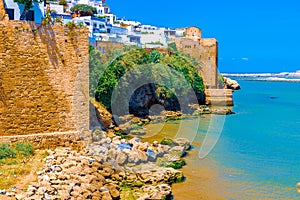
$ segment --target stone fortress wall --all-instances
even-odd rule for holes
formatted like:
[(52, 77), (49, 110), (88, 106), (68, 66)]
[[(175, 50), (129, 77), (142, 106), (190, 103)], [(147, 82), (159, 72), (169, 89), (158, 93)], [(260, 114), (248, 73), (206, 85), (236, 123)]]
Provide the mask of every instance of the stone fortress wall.
[(174, 38), (170, 38), (169, 42), (175, 42), (178, 50), (190, 55), (191, 57), (196, 59), (202, 63), (202, 68), (198, 70), (203, 77), (205, 84), (207, 88), (217, 88), (218, 82), (218, 43), (216, 39), (212, 38), (202, 38), (202, 32), (200, 28), (194, 27), (189, 27), (185, 29), (186, 33), (185, 37)]
[(174, 38), (169, 41), (171, 42), (175, 42), (178, 50), (182, 52), (191, 56), (191, 57), (196, 59), (202, 63), (201, 69), (197, 69), (203, 78), (204, 83), (206, 87), (205, 91), (206, 95), (206, 103), (209, 105), (223, 105), (232, 106), (233, 104), (232, 94), (232, 90), (226, 89), (218, 89), (218, 41), (214, 38), (202, 38), (202, 32), (200, 28), (194, 27), (183, 28), (186, 33), (186, 37)]
[(10, 136), (30, 134), (43, 134), (55, 132), (84, 132), (89, 130), (89, 84), (88, 35), (88, 30), (84, 28), (70, 27), (68, 28), (60, 24), (39, 26), (33, 22), (17, 21), (9, 21), (5, 12), (2, 0), (0, 0), (0, 136)]

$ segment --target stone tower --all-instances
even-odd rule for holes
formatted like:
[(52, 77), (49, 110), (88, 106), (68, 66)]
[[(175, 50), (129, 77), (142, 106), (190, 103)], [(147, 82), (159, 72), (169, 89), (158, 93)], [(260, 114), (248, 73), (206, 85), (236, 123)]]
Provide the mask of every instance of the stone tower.
[(200, 28), (192, 26), (192, 27), (185, 28), (186, 33), (186, 37), (170, 38), (169, 41), (175, 42), (178, 49), (184, 53), (190, 55), (191, 57), (196, 59), (202, 63), (202, 67), (199, 71), (204, 80), (206, 87), (209, 88), (214, 89), (218, 87), (218, 43), (216, 39), (212, 38), (202, 38), (202, 32)]

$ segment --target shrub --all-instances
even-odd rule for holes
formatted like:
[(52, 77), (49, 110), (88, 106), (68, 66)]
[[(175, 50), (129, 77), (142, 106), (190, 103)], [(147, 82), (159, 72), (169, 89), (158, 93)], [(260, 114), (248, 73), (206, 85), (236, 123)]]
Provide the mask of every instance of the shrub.
[(88, 5), (82, 4), (78, 4), (70, 8), (71, 11), (76, 13), (80, 13), (81, 16), (92, 16), (92, 15), (97, 13), (97, 12), (96, 8), (93, 7)]
[(79, 22), (78, 25), (78, 27), (82, 28), (86, 26), (85, 25), (83, 22)]
[(73, 29), (77, 27), (76, 23), (73, 21), (71, 21), (66, 24), (64, 25), (70, 29)]
[(21, 142), (17, 142), (15, 146), (15, 148), (18, 152), (20, 154), (24, 156), (30, 156), (34, 154), (34, 149), (32, 144), (28, 142), (23, 143)]
[(63, 5), (65, 7), (69, 6), (68, 5), (67, 1), (65, 0), (60, 0), (59, 3), (59, 5)]
[(55, 22), (60, 23), (61, 23), (62, 25), (63, 21), (61, 18), (57, 17), (55, 18)]
[[(176, 99), (176, 94), (180, 97), (184, 97), (182, 101), (188, 102), (188, 97), (194, 92), (200, 104), (204, 104), (205, 100), (203, 79), (198, 72), (201, 68), (201, 63), (197, 63), (185, 56), (173, 53), (162, 53), (156, 50), (150, 51), (150, 52), (143, 49), (136, 48), (121, 55), (111, 62), (104, 66), (100, 59), (90, 59), (90, 66), (99, 66), (99, 68), (103, 69), (102, 73), (94, 70), (91, 74), (94, 81), (90, 81), (95, 86), (91, 88), (92, 94), (95, 90), (95, 99), (100, 102), (110, 111), (112, 105), (118, 101), (114, 98), (112, 96), (115, 87), (124, 88), (118, 93), (118, 97), (126, 96), (131, 91), (131, 86), (135, 84), (132, 82), (143, 82), (145, 77), (148, 77), (154, 79), (159, 83), (165, 83), (165, 85), (154, 84), (154, 90), (157, 101), (165, 101), (166, 109), (173, 110), (177, 110), (179, 106)], [(129, 77), (123, 76), (130, 70), (133, 75)], [(171, 69), (177, 71), (179, 74), (173, 74)], [(187, 89), (189, 84), (194, 91)], [(118, 83), (122, 76), (122, 84)], [(185, 78), (186, 82), (182, 81), (181, 77)], [(119, 107), (120, 111), (128, 108), (123, 108)], [(152, 67), (146, 67), (149, 63)], [(141, 65), (146, 65), (142, 68), (140, 68)], [(140, 73), (144, 76), (139, 76)], [(98, 61), (94, 63), (91, 61)]]
[(218, 74), (218, 87), (220, 88), (224, 88), (224, 82), (225, 82), (224, 78), (222, 74)]
[(171, 142), (173, 142), (171, 138), (169, 138), (165, 137), (161, 142), (162, 145), (168, 145), (173, 143)]
[(181, 167), (185, 165), (185, 161), (183, 160), (177, 160), (179, 161), (175, 161), (171, 163), (166, 165), (166, 167), (170, 167), (174, 169), (178, 169), (183, 168)]
[(0, 159), (9, 158), (15, 158), (16, 156), (15, 150), (11, 147), (9, 143), (3, 143), (1, 144), (0, 145)]

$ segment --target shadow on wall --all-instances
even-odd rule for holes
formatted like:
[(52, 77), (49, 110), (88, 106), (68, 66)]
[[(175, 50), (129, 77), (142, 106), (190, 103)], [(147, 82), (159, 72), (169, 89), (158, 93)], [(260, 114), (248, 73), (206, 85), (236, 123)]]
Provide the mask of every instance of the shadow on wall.
[(59, 50), (57, 46), (57, 42), (55, 38), (55, 34), (53, 30), (51, 25), (46, 25), (42, 26), (37, 24), (33, 22), (28, 22), (34, 35), (36, 36), (38, 33), (39, 38), (40, 38), (42, 43), (46, 45), (47, 51), (47, 53), (49, 57), (50, 62), (56, 67), (58, 66), (58, 58), (64, 59), (61, 57), (63, 57), (59, 52)]
[(0, 21), (0, 111), (0, 136), (11, 135), (19, 135), (43, 133), (74, 131), (81, 129), (88, 129), (88, 117), (89, 113), (88, 108), (88, 77), (89, 73), (88, 58), (88, 35), (86, 29), (74, 29), (73, 39), (70, 38), (69, 29), (60, 24), (50, 25), (38, 25), (34, 22), (16, 21)]
[(4, 89), (2, 83), (2, 74), (0, 74), (0, 109), (2, 107), (6, 107), (7, 106), (6, 103), (6, 97)]

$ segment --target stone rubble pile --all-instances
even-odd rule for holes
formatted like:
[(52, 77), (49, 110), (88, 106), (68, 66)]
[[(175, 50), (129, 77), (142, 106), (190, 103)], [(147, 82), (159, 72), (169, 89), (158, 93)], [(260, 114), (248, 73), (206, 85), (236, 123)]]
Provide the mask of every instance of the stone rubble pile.
[(48, 150), (49, 155), (45, 159), (45, 165), (44, 169), (38, 172), (38, 181), (30, 184), (26, 192), (20, 193), (15, 195), (16, 199), (77, 199), (100, 199), (104, 200), (119, 199), (125, 199), (129, 192), (136, 199), (142, 200), (145, 199), (164, 199), (171, 196), (171, 184), (182, 181), (183, 177), (182, 172), (165, 166), (158, 166), (155, 162), (159, 158), (172, 157), (172, 159), (178, 160), (190, 146), (189, 142), (185, 139), (177, 139), (173, 141), (172, 145), (163, 145), (156, 142), (150, 144), (147, 142), (142, 142), (137, 138), (133, 138), (129, 140), (122, 139), (118, 136), (111, 138), (107, 137), (105, 132), (99, 131), (93, 135), (98, 141), (87, 145), (83, 150), (79, 151), (72, 150), (71, 148), (58, 148), (53, 151)]

